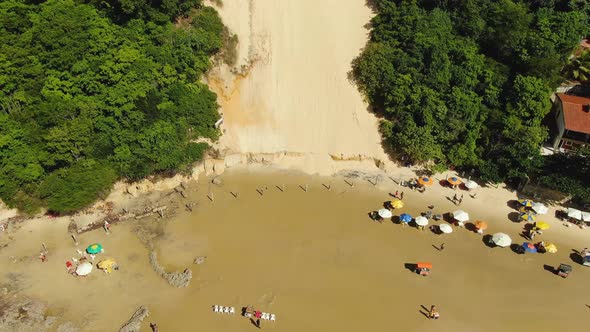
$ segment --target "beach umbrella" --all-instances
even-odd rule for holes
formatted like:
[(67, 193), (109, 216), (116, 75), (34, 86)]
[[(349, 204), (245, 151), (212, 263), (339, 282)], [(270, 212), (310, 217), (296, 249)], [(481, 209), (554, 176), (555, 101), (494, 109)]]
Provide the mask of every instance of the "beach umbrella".
[(101, 244), (97, 243), (93, 244), (92, 244), (86, 248), (86, 251), (90, 254), (96, 254), (102, 251), (103, 248)]
[(539, 214), (547, 214), (548, 210), (548, 207), (541, 203), (533, 203), (532, 207), (533, 211), (534, 211)]
[(525, 207), (532, 207), (534, 203), (533, 201), (526, 199), (522, 199), (518, 200), (519, 204)]
[(555, 244), (551, 243), (546, 243), (544, 247), (547, 252), (551, 253), (555, 253), (557, 252), (557, 248)]
[(533, 253), (537, 253), (537, 248), (532, 243), (524, 242), (522, 245), (523, 248), (525, 252)]
[(408, 223), (411, 222), (412, 218), (412, 216), (406, 213), (402, 214), (399, 217), (400, 222)]
[(98, 263), (98, 267), (108, 273), (111, 273), (113, 270), (117, 265), (116, 261), (112, 258), (109, 258), (102, 260)]
[(428, 219), (422, 216), (420, 216), (415, 218), (415, 221), (418, 226), (425, 226), (429, 224)]
[(76, 268), (76, 274), (80, 276), (85, 276), (89, 274), (92, 270), (93, 269), (93, 265), (92, 264), (88, 262), (85, 262), (81, 264)]
[(425, 186), (429, 186), (433, 184), (434, 180), (430, 177), (423, 176), (418, 179), (418, 183), (421, 185)]
[(391, 211), (387, 209), (381, 209), (378, 211), (378, 215), (382, 218), (387, 219), (387, 218), (391, 218), (393, 215)]
[(542, 230), (546, 230), (550, 228), (550, 225), (548, 223), (541, 221), (540, 222), (536, 222), (535, 225), (538, 229)]
[(582, 212), (579, 210), (571, 208), (568, 208), (567, 210), (567, 214), (569, 218), (571, 218), (579, 220), (583, 219), (582, 218)]
[(465, 222), (469, 220), (469, 216), (468, 213), (462, 210), (457, 210), (452, 213), (454, 219), (460, 222)]
[(475, 226), (477, 228), (481, 230), (485, 230), (489, 227), (488, 226), (487, 222), (479, 220), (480, 221), (476, 221)]
[(442, 224), (438, 226), (441, 232), (447, 234), (452, 233), (453, 231), (452, 227), (448, 224)]
[(492, 236), (492, 242), (496, 245), (502, 247), (506, 247), (511, 245), (512, 241), (510, 237), (507, 234), (503, 233), (497, 233), (493, 235)]
[(479, 186), (475, 181), (471, 180), (470, 180), (465, 183), (465, 187), (471, 190), (471, 189), (475, 189)]
[(403, 207), (404, 206), (404, 202), (402, 200), (398, 199), (393, 199), (395, 200), (390, 201), (390, 205), (395, 209), (398, 209)]
[(520, 215), (520, 219), (529, 222), (535, 222), (536, 220), (536, 216), (532, 213), (521, 213)]
[(583, 212), (581, 213), (582, 219), (583, 221), (588, 222), (590, 221), (590, 212)]
[(449, 177), (447, 180), (448, 183), (454, 186), (457, 185), (461, 184), (462, 182), (462, 180), (457, 177)]

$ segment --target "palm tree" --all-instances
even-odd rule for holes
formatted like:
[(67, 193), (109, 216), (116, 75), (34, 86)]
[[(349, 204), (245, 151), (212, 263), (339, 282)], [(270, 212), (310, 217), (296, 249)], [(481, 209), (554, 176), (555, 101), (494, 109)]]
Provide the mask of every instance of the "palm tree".
[(578, 81), (583, 84), (590, 84), (590, 51), (586, 50), (578, 57), (572, 58), (568, 60), (561, 73), (565, 76), (565, 78)]

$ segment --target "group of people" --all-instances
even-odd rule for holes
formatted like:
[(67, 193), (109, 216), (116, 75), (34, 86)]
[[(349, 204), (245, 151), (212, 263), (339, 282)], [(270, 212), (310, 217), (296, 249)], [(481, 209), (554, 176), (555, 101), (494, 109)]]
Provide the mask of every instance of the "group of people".
[(456, 193), (455, 193), (453, 197), (452, 196), (452, 201), (455, 205), (460, 206), (462, 203), (464, 195), (462, 194), (458, 197)]

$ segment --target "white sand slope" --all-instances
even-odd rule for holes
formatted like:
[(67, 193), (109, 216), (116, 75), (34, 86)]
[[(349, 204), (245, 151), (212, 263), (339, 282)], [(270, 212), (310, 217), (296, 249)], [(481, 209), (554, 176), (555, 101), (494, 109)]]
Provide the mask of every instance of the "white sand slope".
[(368, 31), (365, 27), (372, 15), (364, 0), (225, 0), (222, 8), (218, 8), (225, 23), (239, 38), (239, 62), (233, 70), (244, 72), (242, 76), (227, 75), (228, 68), (216, 68), (209, 79), (212, 88), (220, 95), (219, 101), (224, 120), (221, 146), (235, 152), (270, 153), (284, 151), (349, 157), (360, 154), (369, 157), (384, 158), (377, 129), (378, 121), (374, 115), (368, 112), (367, 105), (356, 88), (348, 79), (352, 61), (360, 52), (367, 40)]

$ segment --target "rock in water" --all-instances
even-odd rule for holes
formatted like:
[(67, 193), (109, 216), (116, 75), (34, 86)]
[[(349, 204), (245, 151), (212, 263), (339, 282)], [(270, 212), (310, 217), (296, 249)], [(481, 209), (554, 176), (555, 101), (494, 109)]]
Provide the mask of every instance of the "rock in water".
[(126, 324), (122, 326), (119, 332), (139, 332), (141, 328), (141, 324), (144, 319), (149, 316), (149, 310), (144, 306), (140, 306), (135, 312)]
[(199, 257), (195, 258), (194, 263), (199, 265), (204, 263), (206, 259), (206, 256), (197, 256)]

